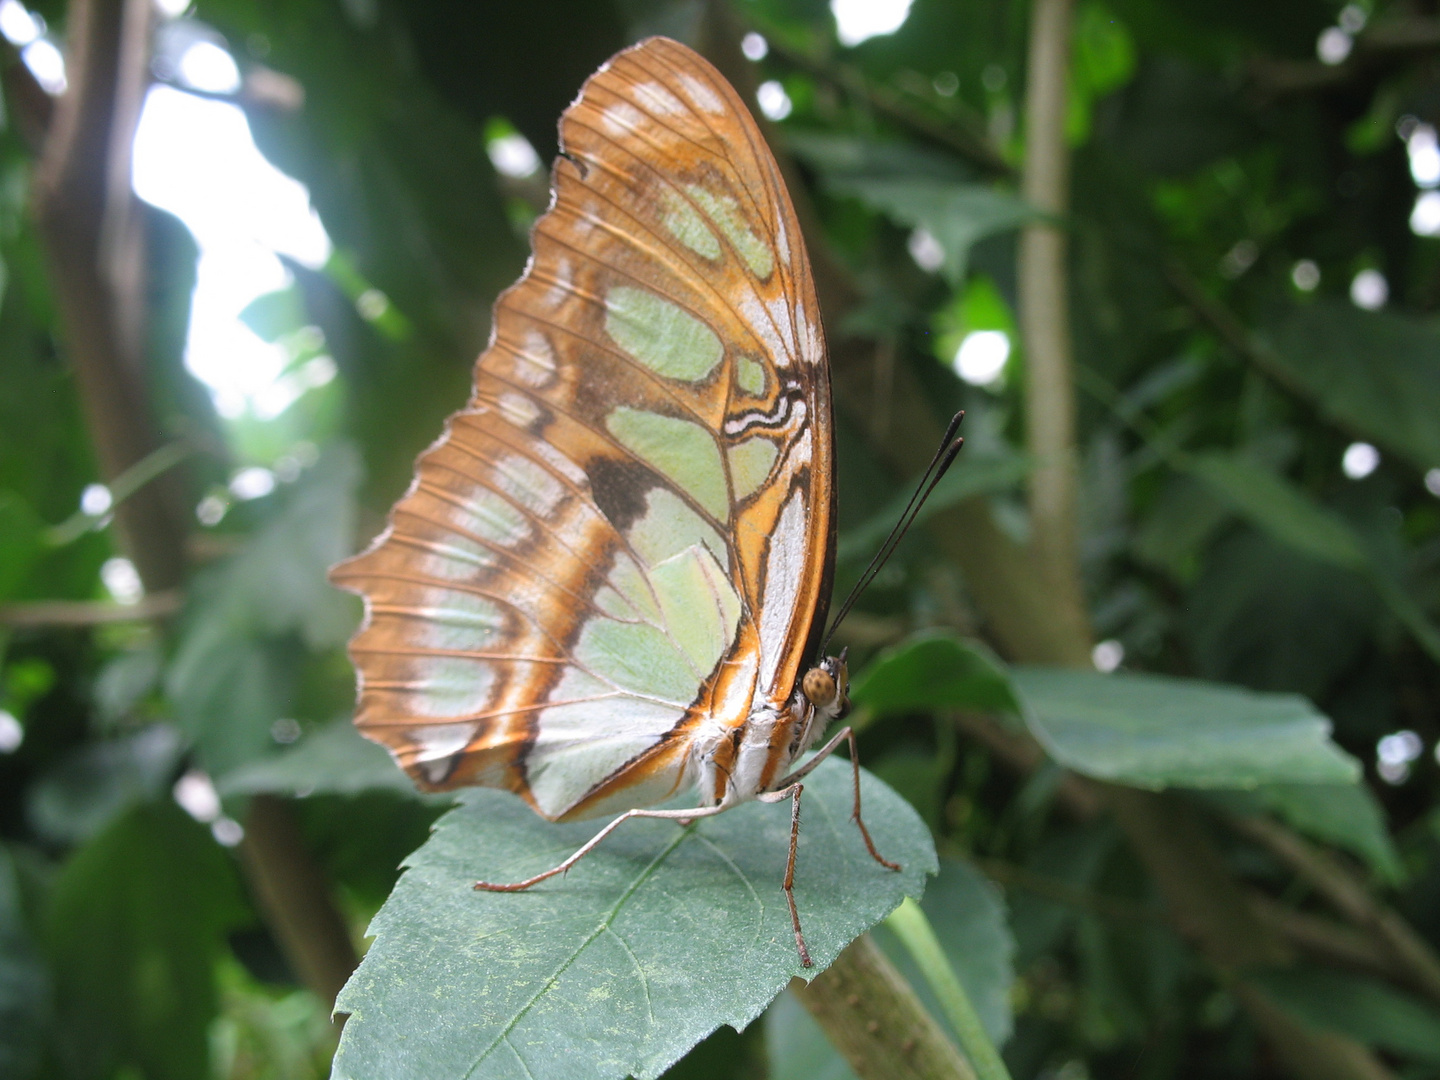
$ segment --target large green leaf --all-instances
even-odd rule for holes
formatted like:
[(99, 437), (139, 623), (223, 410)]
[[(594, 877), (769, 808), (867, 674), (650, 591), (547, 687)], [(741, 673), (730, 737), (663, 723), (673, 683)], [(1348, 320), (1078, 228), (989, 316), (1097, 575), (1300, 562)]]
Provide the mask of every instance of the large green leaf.
[(866, 818), (880, 850), (905, 868), (896, 874), (872, 862), (850, 817), (851, 785), (849, 764), (831, 759), (807, 779), (795, 894), (815, 968), (801, 969), (781, 888), (790, 820), (786, 807), (751, 803), (683, 829), (669, 821), (630, 821), (564, 877), (517, 894), (477, 893), (474, 880), (512, 881), (553, 866), (596, 832), (597, 823), (558, 825), (544, 822), (512, 795), (489, 790), (466, 790), (427, 843), (408, 860), (408, 869), (369, 929), (376, 941), (339, 998), (337, 1010), (350, 1013), (334, 1075), (355, 1080), (425, 1078), (655, 1077), (721, 1023), (744, 1028), (793, 977), (817, 975), (854, 938), (894, 908), (905, 895), (918, 896), (937, 864), (928, 832), (910, 806), (868, 774), (863, 785)]
[(49, 974), (26, 925), (21, 902), (21, 892), (12, 858), (4, 847), (0, 847), (0, 1075), (15, 1080), (27, 1080), (39, 1066), (46, 1022), (52, 1006)]
[(1020, 712), (1003, 664), (980, 643), (961, 639), (949, 631), (925, 631), (881, 653), (852, 682), (851, 701), (879, 714), (931, 709), (968, 709), (985, 712)]
[(168, 800), (133, 807), (69, 859), (56, 882), (47, 915), (45, 937), (55, 980), (59, 1030), (57, 1050), (74, 1080), (109, 1078), (127, 1067), (152, 1080), (191, 1080), (208, 1074), (208, 1028), (217, 1008), (214, 967), (227, 931), (247, 920), (232, 861), (203, 828)]
[(1341, 783), (1354, 781), (1360, 774), (1359, 764), (1330, 740), (1331, 722), (1299, 695), (1257, 693), (1225, 685), (1151, 675), (1110, 674), (1038, 667), (1012, 668), (1013, 682), (1027, 706), (1026, 716), (1032, 730), (1058, 762), (1086, 776), (1141, 787), (1250, 788), (1269, 783)]
[(1263, 986), (1273, 998), (1314, 1026), (1344, 1033), (1361, 1042), (1440, 1066), (1440, 1018), (1430, 1006), (1377, 980), (1317, 967), (1264, 970), (1247, 977)]
[(1366, 312), (1340, 300), (1318, 302), (1297, 309), (1266, 333), (1273, 349), (1267, 358), (1290, 385), (1304, 393), (1332, 420), (1401, 456), (1422, 470), (1440, 466), (1440, 423), (1440, 324), (1388, 312)]
[(352, 795), (367, 791), (382, 790), (416, 796), (414, 785), (383, 748), (361, 736), (350, 720), (339, 720), (312, 733), (285, 751), (244, 763), (216, 780), (217, 790), (224, 796), (272, 793), (301, 797), (313, 794)]

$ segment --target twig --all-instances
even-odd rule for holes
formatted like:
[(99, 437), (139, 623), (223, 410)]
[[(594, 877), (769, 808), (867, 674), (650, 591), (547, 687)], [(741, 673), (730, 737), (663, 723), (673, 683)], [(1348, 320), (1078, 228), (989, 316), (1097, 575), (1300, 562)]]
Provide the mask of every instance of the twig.
[(1431, 948), (1398, 914), (1375, 898), (1364, 885), (1335, 858), (1271, 819), (1258, 816), (1237, 816), (1227, 819), (1234, 829), (1265, 847), (1306, 881), (1340, 913), (1370, 934), (1394, 961), (1408, 983), (1440, 1004), (1440, 960)]
[(146, 595), (132, 605), (97, 601), (43, 601), (0, 605), (0, 626), (15, 628), (74, 628), (159, 619), (178, 613), (183, 604), (183, 595), (177, 588)]
[(1408, 985), (1404, 972), (1400, 970), (1389, 954), (1367, 935), (1330, 919), (1291, 908), (1269, 896), (1257, 891), (1249, 894), (1251, 909), (1259, 920), (1271, 927), (1297, 948), (1318, 959), (1363, 971)]
[[(1170, 259), (1162, 263), (1162, 274), (1173, 290), (1218, 339), (1240, 359), (1251, 365), (1277, 384), (1310, 406), (1318, 409), (1321, 404), (1313, 390), (1296, 377), (1267, 346), (1256, 340), (1231, 310), (1206, 292), (1200, 282), (1178, 260)], [(1365, 433), (1349, 427), (1344, 420), (1325, 415), (1328, 422), (1356, 437), (1365, 437)]]
[(872, 1080), (976, 1080), (976, 1074), (914, 995), (913, 991), (867, 934), (853, 942), (826, 971), (807, 984), (795, 979), (790, 988), (860, 1078)]
[(148, 484), (187, 459), (195, 450), (185, 442), (176, 441), (163, 445), (125, 470), (110, 483), (111, 501), (104, 514), (98, 515), (79, 510), (65, 521), (47, 530), (46, 540), (52, 545), (59, 546), (72, 542), (94, 527), (116, 508), (135, 495)]
[(1264, 57), (1250, 62), (1250, 78), (1261, 93), (1278, 95), (1313, 92), (1345, 85), (1362, 76), (1374, 78), (1379, 68), (1440, 48), (1440, 19), (1418, 15), (1386, 15), (1370, 25), (1354, 39), (1354, 47), (1349, 57), (1341, 64), (1333, 65), (1314, 60), (1302, 61)]

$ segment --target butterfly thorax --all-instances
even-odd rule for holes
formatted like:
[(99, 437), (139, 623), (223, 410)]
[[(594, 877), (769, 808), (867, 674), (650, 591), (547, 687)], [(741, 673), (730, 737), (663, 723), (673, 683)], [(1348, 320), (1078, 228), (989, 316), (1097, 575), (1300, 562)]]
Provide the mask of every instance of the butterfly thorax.
[(848, 672), (843, 657), (826, 657), (808, 670), (787, 702), (759, 702), (740, 725), (726, 729), (717, 727), (698, 736), (693, 744), (691, 767), (703, 805), (737, 804), (781, 787), (793, 764), (817, 742), (832, 720), (843, 717), (848, 710)]

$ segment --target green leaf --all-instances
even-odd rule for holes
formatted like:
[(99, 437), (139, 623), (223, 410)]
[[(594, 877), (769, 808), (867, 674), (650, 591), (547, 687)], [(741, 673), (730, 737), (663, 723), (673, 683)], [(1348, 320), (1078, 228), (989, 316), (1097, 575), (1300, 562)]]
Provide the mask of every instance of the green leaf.
[(339, 998), (337, 1010), (350, 1013), (333, 1074), (345, 1080), (482, 1078), (655, 1077), (721, 1023), (741, 1029), (756, 1017), (792, 977), (818, 975), (847, 944), (909, 896), (917, 896), (937, 866), (929, 834), (910, 806), (866, 773), (863, 786), (866, 818), (879, 850), (905, 867), (893, 874), (871, 860), (851, 819), (850, 765), (832, 758), (806, 780), (795, 895), (815, 968), (801, 969), (781, 887), (791, 817), (784, 806), (750, 803), (683, 829), (667, 821), (630, 821), (567, 874), (520, 893), (475, 893), (474, 880), (515, 881), (556, 864), (597, 831), (597, 823), (558, 825), (543, 821), (513, 795), (489, 790), (466, 790), (427, 843), (407, 861), (408, 869), (369, 929), (376, 941)]
[(0, 599), (5, 599), (15, 594), (25, 581), (27, 573), (43, 552), (43, 523), (33, 509), (19, 496), (7, 491), (0, 491)]
[(1322, 507), (1289, 482), (1240, 457), (1221, 453), (1185, 458), (1184, 467), (1205, 481), (1231, 506), (1277, 540), (1313, 558), (1342, 568), (1363, 571), (1393, 614), (1434, 659), (1440, 660), (1440, 631), (1391, 569), (1368, 553), (1357, 533), (1338, 515)]
[[(962, 457), (939, 482), (916, 517), (915, 524), (920, 524), (940, 512), (972, 498), (1009, 490), (1022, 481), (1031, 469), (1031, 460), (1023, 455), (1004, 456)], [(842, 562), (869, 557), (887, 537), (909, 502), (910, 492), (902, 492), (882, 509), (860, 525), (847, 531), (839, 538), (836, 557)]]
[(183, 740), (177, 729), (167, 724), (157, 724), (138, 732), (110, 739), (82, 744), (26, 791), (26, 814), (29, 825), (48, 842), (69, 846), (86, 841), (134, 803), (148, 800), (165, 793), (183, 749)]
[(138, 806), (119, 818), (71, 858), (56, 880), (46, 921), (46, 942), (55, 981), (58, 1016), (57, 1048), (71, 1078), (110, 1077), (129, 1066), (150, 1080), (192, 1080), (209, 1074), (207, 1029), (217, 1010), (214, 964), (224, 945), (224, 933), (247, 920), (231, 860), (203, 828), (168, 800)]
[(1422, 471), (1440, 465), (1440, 425), (1434, 420), (1440, 413), (1440, 324), (1389, 312), (1367, 312), (1338, 299), (1323, 300), (1297, 308), (1265, 334), (1273, 353), (1267, 357), (1287, 383), (1312, 400), (1333, 422), (1403, 457)]
[(207, 768), (218, 775), (264, 753), (271, 745), (270, 726), (288, 711), (294, 674), (302, 657), (296, 638), (315, 651), (338, 647), (354, 628), (357, 610), (351, 599), (329, 585), (325, 572), (351, 549), (355, 516), (354, 491), (360, 480), (359, 454), (346, 443), (331, 448), (290, 494), (280, 513), (263, 527), (244, 550), (198, 583), (192, 590), (182, 637), (164, 681), (182, 727), (191, 735)]
[(1256, 982), (1280, 1004), (1314, 1026), (1347, 1034), (1361, 1042), (1433, 1064), (1440, 1064), (1440, 1021), (1433, 1008), (1379, 981), (1326, 968), (1308, 967), (1263, 970), (1247, 975), (1247, 981)]
[(811, 130), (785, 130), (783, 134), (787, 148), (808, 165), (832, 181), (849, 181), (878, 178), (919, 177), (956, 182), (962, 182), (973, 178), (974, 173), (956, 157), (913, 142), (870, 139), (847, 134), (839, 135)]
[(0, 845), (0, 1075), (15, 1080), (27, 1080), (39, 1067), (45, 1030), (52, 1007), (49, 973), (26, 925), (16, 867), (8, 851)]
[(1351, 569), (1363, 568), (1367, 561), (1365, 553), (1353, 531), (1341, 518), (1320, 506), (1293, 485), (1256, 464), (1238, 456), (1216, 453), (1186, 458), (1186, 470), (1205, 482), (1227, 503), (1277, 540), (1318, 560)]
[[(363, 737), (349, 720), (340, 720), (315, 731), (293, 746), (279, 753), (245, 763), (218, 778), (215, 785), (222, 797), (269, 793), (301, 797), (313, 794), (355, 795), (366, 791), (385, 790), (419, 797), (411, 781), (383, 748)], [(439, 796), (446, 802), (450, 796)]]
[(1313, 838), (1348, 851), (1364, 860), (1381, 879), (1390, 884), (1397, 884), (1403, 878), (1403, 869), (1388, 830), (1383, 809), (1370, 789), (1363, 784), (1268, 784), (1250, 791), (1214, 792), (1211, 797), (1232, 813), (1252, 815), (1269, 811), (1297, 830)]
[(250, 639), (245, 624), (226, 620), (229, 613), (221, 601), (201, 602), (197, 620), (188, 627), (165, 679), (166, 696), (172, 701), (181, 727), (191, 738), (205, 767), (216, 774), (262, 754), (271, 744), (270, 727), (284, 714), (294, 678), (293, 659), (278, 649)]
[(1020, 710), (1003, 664), (980, 643), (962, 639), (944, 630), (923, 632), (883, 652), (853, 679), (851, 701), (880, 714), (929, 709), (961, 709), (1018, 714)]
[(1250, 788), (1269, 783), (1352, 783), (1360, 774), (1359, 764), (1330, 740), (1331, 722), (1300, 695), (1261, 693), (1200, 681), (1139, 674), (1111, 674), (1037, 667), (1012, 668), (1013, 684), (1027, 706), (1026, 718), (1036, 736), (1059, 763), (1089, 777), (1145, 788)]
[(935, 238), (946, 255), (941, 272), (952, 287), (959, 288), (965, 280), (970, 248), (983, 237), (1017, 228), (1040, 214), (1018, 197), (986, 185), (963, 183), (928, 177), (893, 178), (877, 177), (853, 178), (834, 177), (828, 185), (836, 190), (852, 195), (904, 227), (925, 229)]
[(1177, 581), (1188, 584), (1200, 571), (1202, 553), (1216, 532), (1234, 511), (1213, 492), (1210, 486), (1187, 474), (1172, 474), (1150, 507), (1132, 540), (1132, 552), (1141, 562), (1164, 571)]
[(1354, 673), (1384, 622), (1384, 607), (1370, 582), (1361, 574), (1303, 556), (1254, 528), (1231, 529), (1205, 552), (1203, 571), (1191, 584), (1184, 605), (1186, 616), (1184, 629), (1197, 675), (1220, 682), (1236, 683), (1258, 690), (1280, 690), (1302, 694), (1314, 700), (1327, 700), (1332, 688)]

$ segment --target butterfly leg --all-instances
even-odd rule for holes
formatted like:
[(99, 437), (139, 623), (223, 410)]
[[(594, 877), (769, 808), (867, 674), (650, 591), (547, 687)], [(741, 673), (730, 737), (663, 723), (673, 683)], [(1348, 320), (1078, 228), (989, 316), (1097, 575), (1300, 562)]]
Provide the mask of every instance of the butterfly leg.
[(713, 816), (729, 808), (723, 805), (664, 811), (641, 809), (631, 809), (619, 815), (571, 855), (554, 867), (520, 882), (501, 884), (478, 881), (472, 887), (478, 891), (505, 892), (523, 891), (544, 880), (567, 871), (623, 823), (632, 818), (651, 818), (675, 820), (684, 825), (696, 818)]
[(852, 728), (846, 726), (818, 750), (813, 758), (800, 768), (783, 778), (777, 786), (782, 790), (806, 776), (837, 749), (841, 742), (848, 742), (853, 773), (854, 789), (854, 804), (852, 816), (860, 831), (868, 852), (875, 861), (893, 871), (901, 871), (901, 866), (882, 857), (878, 852), (861, 815), (860, 775), (858, 761), (858, 751)]
[(804, 784), (798, 782), (778, 791), (757, 796), (758, 801), (778, 802), (788, 797), (792, 800), (791, 832), (787, 864), (782, 886), (788, 905), (802, 967), (809, 968), (813, 966), (803, 935), (793, 892), (794, 875), (797, 852), (800, 817), (800, 802)]

